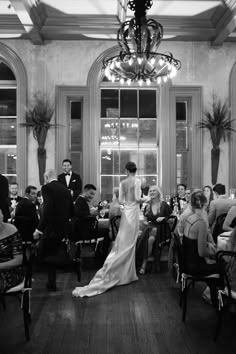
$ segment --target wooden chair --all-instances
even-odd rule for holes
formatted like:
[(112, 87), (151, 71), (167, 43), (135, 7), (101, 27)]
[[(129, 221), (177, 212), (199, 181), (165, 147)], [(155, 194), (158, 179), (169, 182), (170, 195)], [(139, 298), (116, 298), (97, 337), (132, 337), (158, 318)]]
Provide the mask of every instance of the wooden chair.
[(183, 248), (180, 239), (179, 235), (173, 231), (172, 235), (174, 242), (175, 263), (179, 280), (181, 284), (180, 305), (182, 308), (182, 321), (184, 322), (186, 318), (187, 306), (187, 302), (189, 290), (190, 286), (194, 286), (195, 282), (203, 282), (208, 285), (211, 290), (212, 286), (217, 287), (219, 283), (220, 274), (213, 274), (208, 276), (196, 275), (192, 275), (187, 273), (184, 266), (184, 257)]
[[(228, 264), (228, 266), (226, 266), (226, 271), (224, 274), (224, 284), (223, 288), (218, 290), (218, 298), (219, 302), (218, 313), (218, 321), (215, 334), (215, 338), (213, 339), (217, 340), (218, 337), (222, 327), (224, 313), (228, 310), (230, 310), (231, 305), (236, 305), (236, 291), (231, 289), (229, 277), (229, 264), (233, 261), (235, 265), (236, 265), (236, 252), (228, 251), (221, 251), (217, 252), (216, 257), (217, 262), (222, 262), (222, 259), (226, 260)], [(236, 266), (234, 266), (234, 271), (236, 270)]]
[(1, 301), (4, 309), (6, 309), (6, 296), (13, 296), (19, 299), (21, 303), (22, 313), (23, 311), (23, 317), (25, 337), (28, 342), (30, 339), (30, 330), (29, 326), (31, 322), (31, 302), (32, 280), (32, 271), (33, 257), (34, 247), (32, 243), (28, 241), (22, 241), (23, 249), (23, 260), (24, 276), (24, 280), (18, 285), (2, 293), (1, 294)]
[(74, 260), (76, 273), (77, 273), (79, 283), (81, 280), (81, 268), (83, 265), (85, 259), (95, 259), (95, 262), (98, 263), (100, 242), (104, 240), (104, 237), (98, 237), (98, 221), (96, 218), (90, 217), (92, 218), (88, 218), (87, 222), (89, 223), (89, 230), (88, 234), (85, 239), (79, 240), (74, 242), (75, 248), (75, 256)]
[(175, 229), (178, 220), (176, 215), (171, 215), (162, 222), (161, 223), (161, 229), (157, 231), (156, 239), (155, 241), (153, 253), (154, 255), (154, 267), (156, 271), (160, 271), (161, 265), (161, 256), (164, 249), (169, 249), (171, 241), (171, 234)]
[(217, 218), (213, 229), (212, 236), (215, 242), (217, 243), (217, 239), (218, 235), (220, 235), (223, 231), (224, 233), (223, 226), (224, 222), (227, 215), (227, 213), (222, 213), (224, 214), (219, 215)]

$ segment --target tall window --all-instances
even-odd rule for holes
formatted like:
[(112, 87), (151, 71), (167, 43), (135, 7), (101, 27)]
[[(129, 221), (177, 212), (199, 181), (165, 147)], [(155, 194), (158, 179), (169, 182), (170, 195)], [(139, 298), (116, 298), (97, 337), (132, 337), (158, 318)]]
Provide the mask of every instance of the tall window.
[(191, 187), (192, 183), (191, 167), (192, 151), (192, 133), (190, 128), (192, 124), (191, 113), (192, 110), (191, 105), (191, 98), (187, 97), (187, 98), (180, 97), (182, 98), (176, 98), (176, 172), (177, 184), (184, 183), (190, 187)]
[(9, 182), (16, 180), (16, 157), (17, 159), (16, 150), (16, 126), (17, 122), (16, 101), (16, 80), (14, 75), (10, 68), (4, 63), (0, 61), (0, 171), (8, 178)]
[(101, 198), (110, 200), (112, 196), (112, 191), (113, 187), (118, 186), (120, 182), (125, 176), (125, 172), (124, 167), (128, 161), (132, 161), (136, 163), (138, 168), (138, 176), (141, 178), (145, 177), (148, 184), (154, 184), (158, 182), (158, 139), (157, 128), (158, 124), (157, 115), (157, 92), (155, 89), (133, 88), (112, 88), (101, 88), (101, 123), (100, 146), (100, 182)]

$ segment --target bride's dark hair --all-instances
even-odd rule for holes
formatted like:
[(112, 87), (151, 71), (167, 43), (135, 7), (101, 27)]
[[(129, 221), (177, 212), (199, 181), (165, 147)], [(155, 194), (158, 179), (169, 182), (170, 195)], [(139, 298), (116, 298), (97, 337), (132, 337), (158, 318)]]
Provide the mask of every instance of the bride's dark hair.
[(136, 164), (132, 162), (128, 162), (125, 167), (125, 169), (131, 173), (135, 173), (137, 170)]

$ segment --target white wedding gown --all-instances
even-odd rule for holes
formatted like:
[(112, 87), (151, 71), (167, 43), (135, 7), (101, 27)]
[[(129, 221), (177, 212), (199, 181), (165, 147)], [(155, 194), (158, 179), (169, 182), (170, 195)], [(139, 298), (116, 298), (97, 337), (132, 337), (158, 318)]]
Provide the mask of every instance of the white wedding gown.
[[(135, 264), (135, 252), (136, 242), (139, 231), (139, 219), (140, 209), (138, 201), (140, 200), (141, 195), (140, 180), (128, 177), (125, 181), (121, 182), (120, 187), (120, 200), (124, 200), (124, 208), (122, 212), (122, 215), (118, 233), (113, 246), (101, 269), (99, 269), (88, 285), (83, 287), (76, 287), (71, 294), (75, 297), (88, 297), (98, 295), (115, 286), (122, 285), (138, 280)], [(128, 180), (128, 183), (122, 183)]]

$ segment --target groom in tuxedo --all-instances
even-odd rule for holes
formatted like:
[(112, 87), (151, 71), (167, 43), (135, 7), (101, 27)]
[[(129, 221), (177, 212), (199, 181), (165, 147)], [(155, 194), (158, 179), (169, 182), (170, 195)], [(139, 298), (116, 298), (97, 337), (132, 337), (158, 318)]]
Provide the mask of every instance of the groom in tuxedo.
[(72, 164), (71, 160), (67, 159), (64, 159), (62, 163), (63, 170), (63, 174), (58, 175), (58, 181), (62, 184), (69, 189), (73, 199), (73, 201), (75, 201), (77, 197), (78, 197), (82, 190), (82, 181), (80, 175), (77, 174), (72, 171)]
[(61, 261), (60, 257), (61, 243), (62, 239), (68, 236), (69, 230), (69, 221), (73, 214), (73, 203), (71, 195), (67, 188), (57, 181), (57, 175), (55, 170), (49, 170), (44, 175), (46, 184), (42, 188), (42, 195), (44, 203), (42, 215), (36, 230), (34, 233), (34, 238), (38, 239), (41, 235), (39, 243), (39, 256), (47, 266), (48, 270), (48, 281), (46, 285), (49, 290), (56, 291), (56, 267), (60, 265)]

